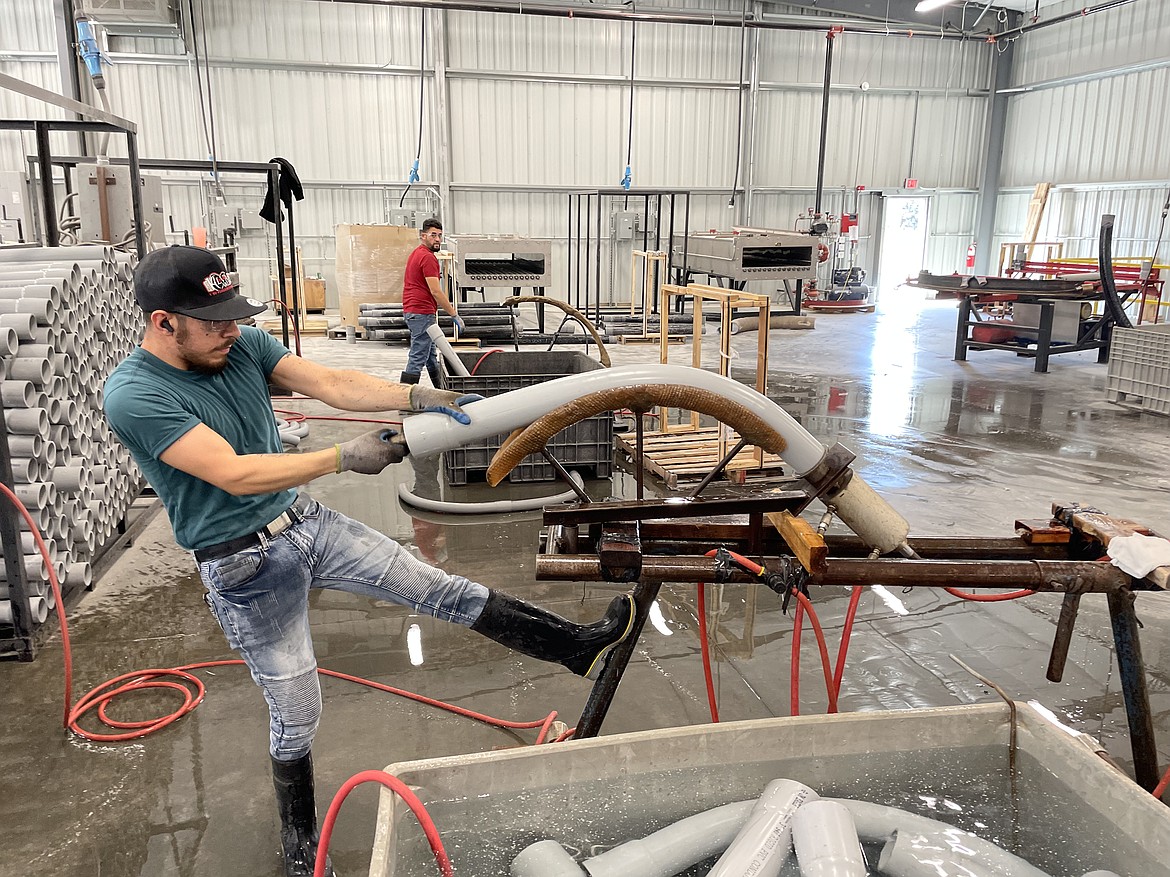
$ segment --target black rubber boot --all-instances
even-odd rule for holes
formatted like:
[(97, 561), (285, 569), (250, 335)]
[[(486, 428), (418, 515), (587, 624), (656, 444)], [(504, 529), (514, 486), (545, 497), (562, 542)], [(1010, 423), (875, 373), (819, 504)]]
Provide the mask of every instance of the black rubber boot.
[(576, 674), (591, 679), (598, 675), (609, 652), (628, 637), (633, 626), (634, 606), (632, 595), (615, 596), (602, 620), (586, 625), (578, 624), (504, 593), (491, 590), (482, 614), (470, 628), (503, 645), (532, 657), (561, 664)]
[(418, 384), (420, 380), (420, 373), (411, 373), (403, 371), (400, 376), (400, 383), (408, 385)]
[[(281, 824), (281, 835), (286, 877), (313, 877), (319, 835), (316, 816), (312, 760), (311, 753), (291, 762), (283, 762), (272, 758), (272, 772)], [(326, 877), (335, 877), (331, 864), (327, 859), (325, 873)]]

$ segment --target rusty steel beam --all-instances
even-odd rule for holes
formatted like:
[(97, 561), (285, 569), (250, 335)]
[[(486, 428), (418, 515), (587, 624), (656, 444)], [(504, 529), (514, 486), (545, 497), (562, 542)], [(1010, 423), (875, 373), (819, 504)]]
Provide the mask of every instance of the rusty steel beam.
[[(811, 585), (851, 586), (859, 584), (879, 584), (903, 587), (952, 587), (964, 589), (1024, 589), (1055, 593), (1115, 593), (1132, 585), (1131, 578), (1118, 569), (1106, 563), (1074, 561), (958, 561), (883, 559), (871, 560), (828, 558), (827, 571), (808, 580)], [(758, 582), (758, 578), (742, 572), (720, 577), (713, 559), (699, 556), (660, 557), (644, 556), (641, 580), (657, 582), (711, 583), (719, 581)], [(537, 557), (536, 576), (541, 580), (580, 581), (603, 581), (600, 562), (595, 555), (541, 555)]]

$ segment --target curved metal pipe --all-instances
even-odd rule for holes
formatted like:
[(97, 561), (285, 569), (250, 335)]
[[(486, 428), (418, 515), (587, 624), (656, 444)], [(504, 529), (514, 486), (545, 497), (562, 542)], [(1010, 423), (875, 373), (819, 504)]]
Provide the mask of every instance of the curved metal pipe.
[(513, 306), (520, 303), (529, 302), (541, 304), (548, 304), (559, 308), (578, 321), (583, 328), (590, 334), (597, 345), (599, 350), (599, 360), (603, 366), (607, 368), (611, 367), (611, 359), (594, 324), (583, 313), (566, 303), (556, 299), (543, 296), (512, 296), (503, 300), (502, 305), (507, 306)]
[[(572, 489), (553, 495), (521, 499), (479, 502), (456, 502), (437, 500), (417, 496), (404, 484), (398, 484), (398, 497), (408, 505), (428, 511), (445, 514), (472, 515), (501, 514), (540, 510), (549, 505), (574, 501), (578, 498), (576, 491)], [(570, 473), (574, 481), (579, 487), (583, 487), (583, 478), (575, 471)]]

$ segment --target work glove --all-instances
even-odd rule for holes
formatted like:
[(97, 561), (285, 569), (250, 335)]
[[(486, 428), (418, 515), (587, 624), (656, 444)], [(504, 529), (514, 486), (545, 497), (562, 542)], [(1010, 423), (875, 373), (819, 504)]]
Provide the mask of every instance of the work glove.
[(483, 396), (476, 394), (460, 394), (453, 391), (447, 391), (416, 384), (410, 386), (409, 401), (409, 410), (417, 412), (428, 412), (445, 414), (462, 424), (470, 424), (470, 418), (459, 406), (475, 401), (483, 400)]
[(408, 453), (408, 448), (395, 430), (383, 428), (366, 433), (346, 442), (336, 445), (337, 457), (337, 472), (351, 471), (361, 474), (374, 475), (379, 473), (389, 465), (401, 462)]
[(467, 330), (464, 321), (457, 315), (453, 315), (452, 318), (454, 323), (460, 334), (465, 334)]

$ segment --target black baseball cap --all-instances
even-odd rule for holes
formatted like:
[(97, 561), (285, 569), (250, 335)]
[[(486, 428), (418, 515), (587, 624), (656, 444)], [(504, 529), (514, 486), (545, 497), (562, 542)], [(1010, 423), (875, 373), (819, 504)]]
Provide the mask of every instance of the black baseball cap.
[(139, 263), (134, 274), (135, 297), (140, 307), (147, 313), (162, 310), (210, 321), (243, 319), (266, 310), (266, 304), (240, 295), (223, 262), (216, 254), (196, 246), (176, 245), (149, 252)]

